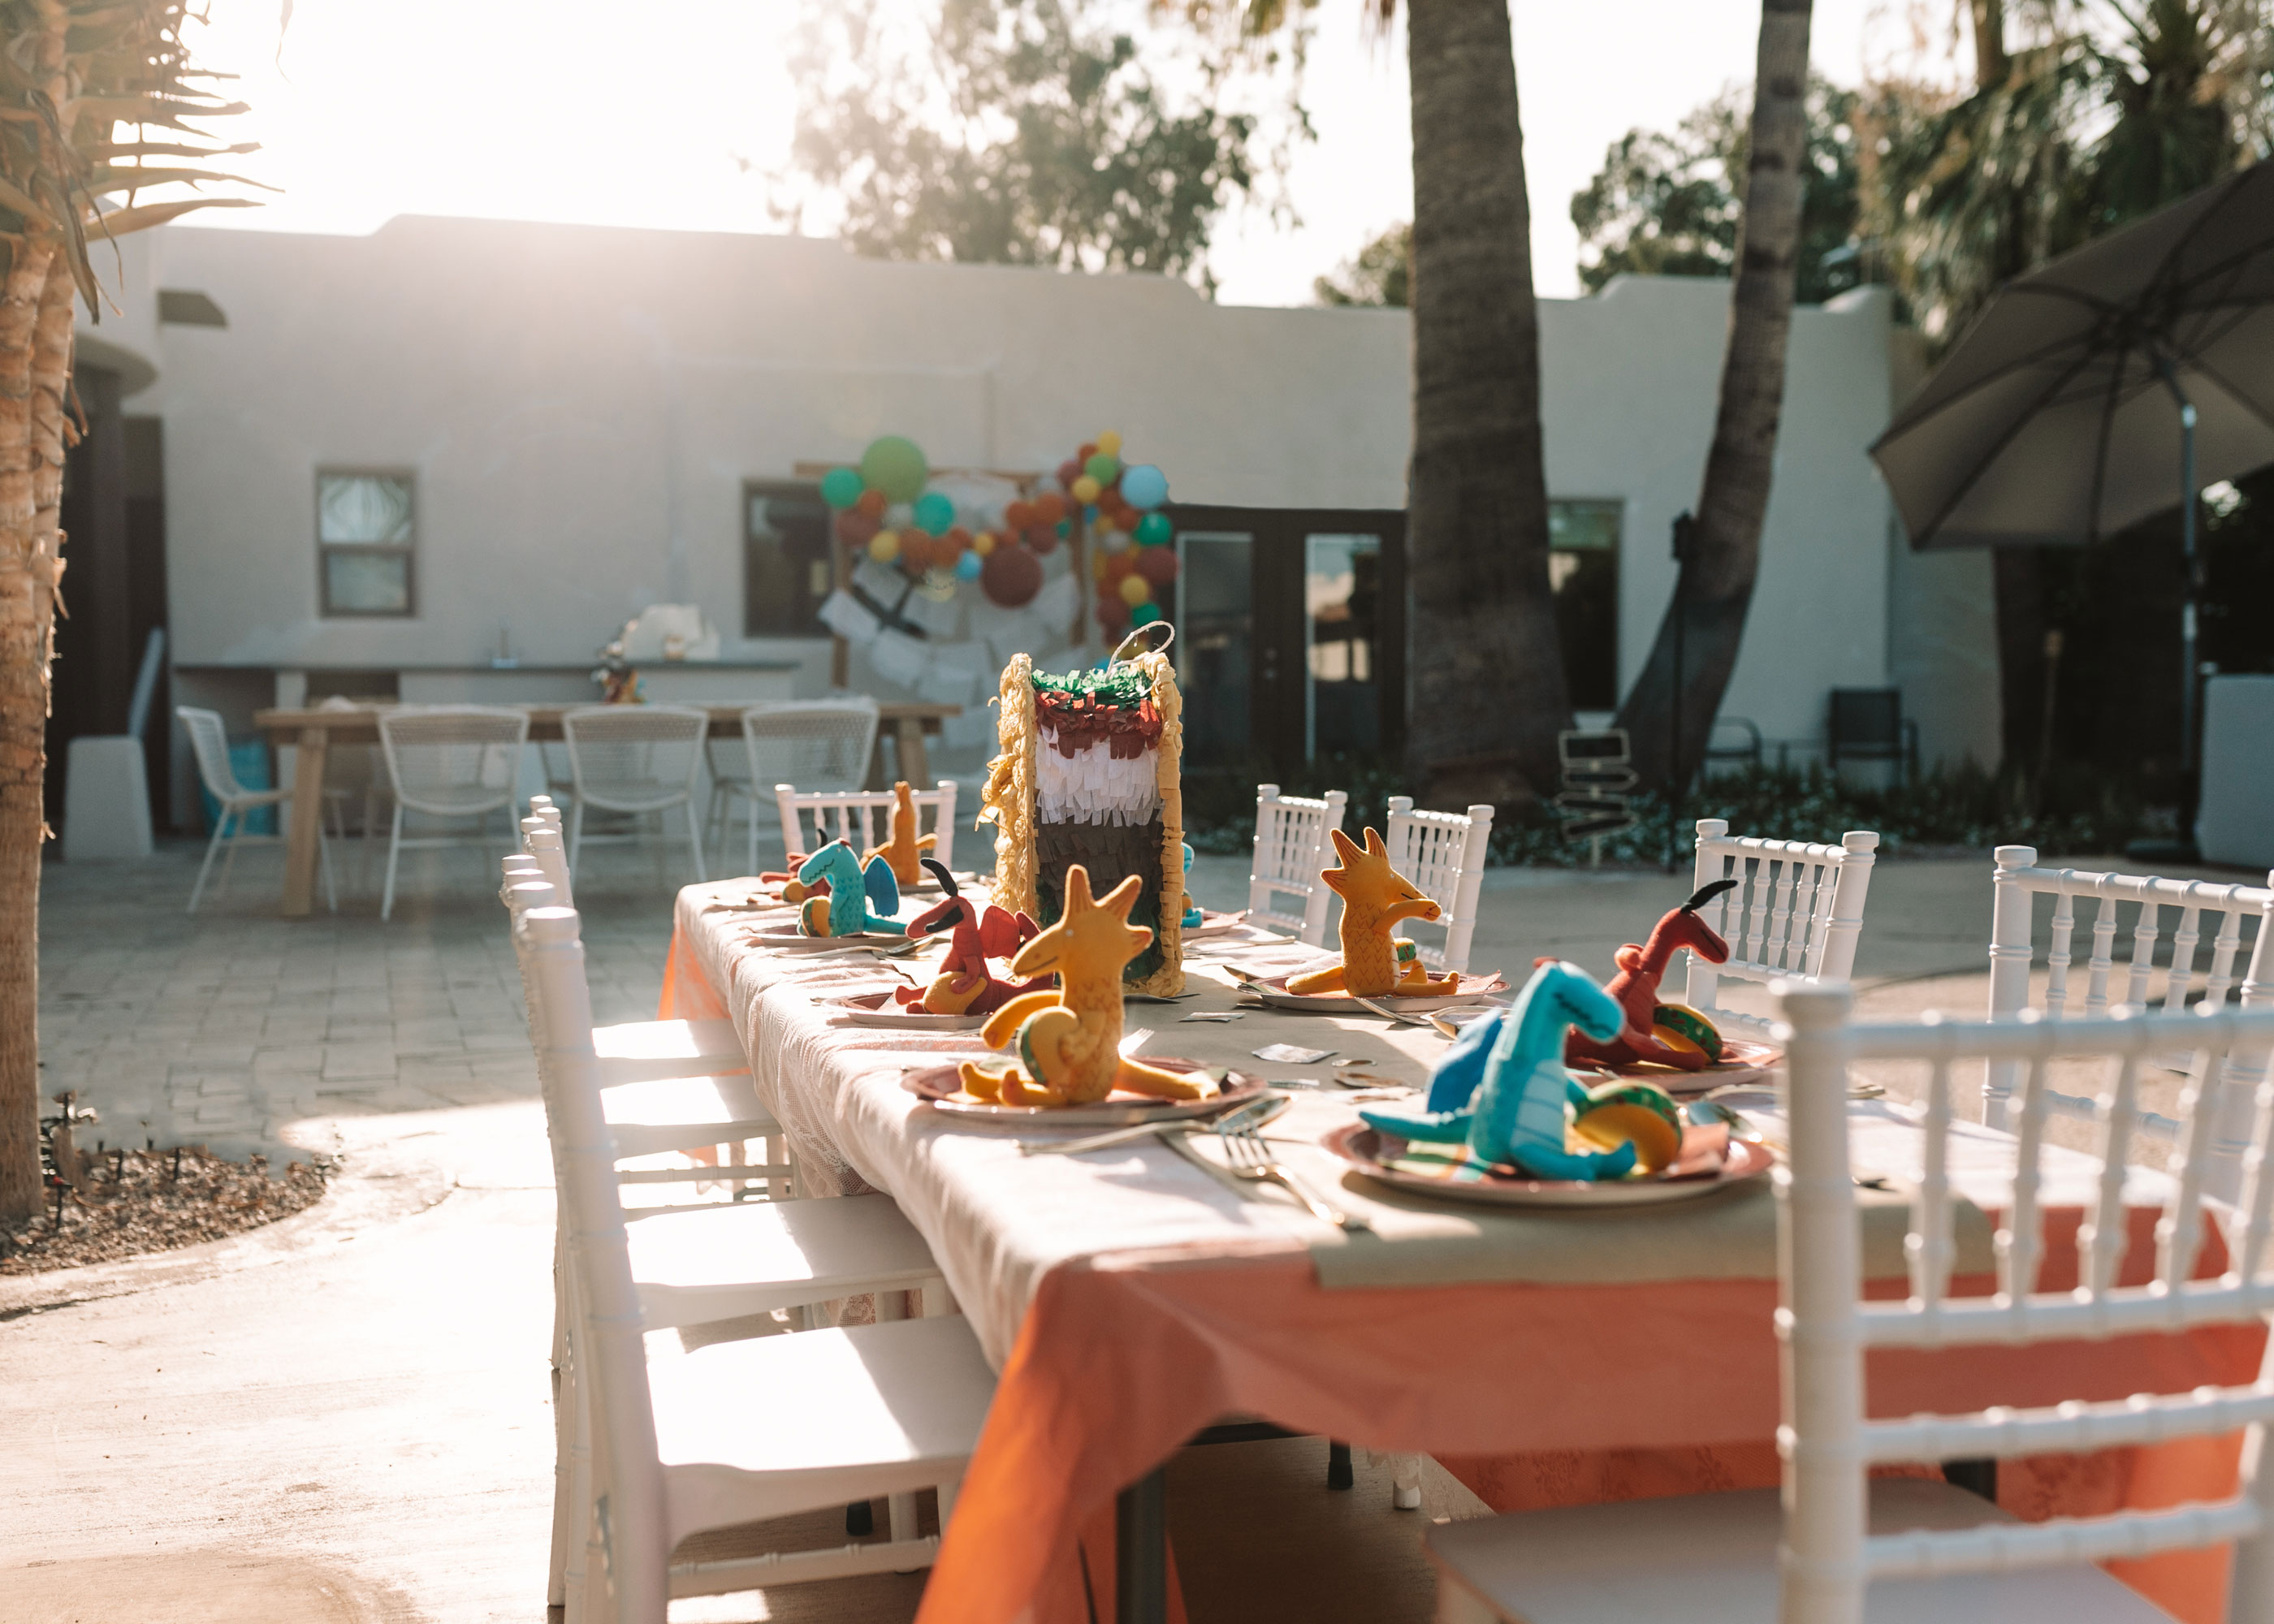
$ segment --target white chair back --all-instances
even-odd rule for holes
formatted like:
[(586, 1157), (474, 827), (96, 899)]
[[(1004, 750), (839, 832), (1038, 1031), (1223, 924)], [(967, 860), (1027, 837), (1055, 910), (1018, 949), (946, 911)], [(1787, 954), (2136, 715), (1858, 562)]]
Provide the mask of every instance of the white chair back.
[[(2010, 1019), (2035, 1007), (2050, 1019), (2101, 1015), (2118, 1004), (2181, 1014), (2199, 997), (2202, 1009), (2218, 1009), (2237, 987), (2235, 973), (2246, 918), (2258, 921), (2239, 996), (2245, 1007), (2263, 1003), (2274, 965), (2266, 963), (2269, 921), (2274, 921), (2274, 875), (2265, 887), (2037, 867), (2036, 848), (2008, 845), (1994, 851), (1990, 1018)], [(2240, 1059), (2227, 1069), (2211, 1144), (2213, 1194), (2232, 1200), (2240, 1187), (2241, 1157), (2252, 1124), (2254, 1097), (2262, 1075)], [(2009, 1126), (2020, 1068), (2012, 1063), (1992, 1063), (1984, 1073), (1984, 1119), (1995, 1126)], [(2090, 1116), (2090, 1101), (2048, 1090), (2049, 1109), (2060, 1116)], [(2081, 987), (2074, 974), (2081, 913), (2090, 914), (2090, 945)], [(2142, 1112), (2142, 1131), (2169, 1140), (2180, 1127), (2172, 1118)], [(2037, 914), (2046, 913), (2043, 982), (2036, 981)], [(2183, 1070), (2192, 1055), (2176, 1050), (2160, 1064)], [(2119, 934), (2129, 936), (2128, 963), (2115, 959)], [(2158, 944), (2168, 943), (2168, 962), (2156, 965)], [(2164, 931), (2165, 908), (2172, 911), (2170, 931)]]
[(1699, 908), (1698, 916), (1727, 941), (1731, 957), (1719, 966), (1690, 954), (1684, 1002), (1721, 1024), (1764, 1031), (1771, 1023), (1758, 1015), (1721, 1008), (1717, 1000), (1719, 981), (1725, 976), (1759, 982), (1845, 983), (1851, 974), (1879, 835), (1871, 831), (1849, 831), (1837, 846), (1728, 835), (1726, 820), (1703, 818), (1696, 823), (1695, 883), (1699, 889), (1723, 879), (1736, 879), (1738, 886)]
[[(894, 791), (831, 790), (802, 791), (785, 782), (774, 786), (786, 851), (810, 853), (832, 841), (844, 838), (859, 853), (885, 844), (891, 837), (890, 819), (898, 800)], [(957, 786), (953, 779), (940, 779), (931, 791), (913, 791), (911, 799), (917, 814), (918, 834), (935, 833), (937, 840), (929, 854), (953, 870)]]
[[(1276, 784), (1259, 784), (1247, 915), (1248, 922), (1291, 932), (1304, 944), (1323, 945), (1333, 893), (1320, 878), (1322, 869), (1332, 866), (1329, 831), (1342, 828), (1347, 805), (1347, 793), (1337, 789), (1317, 800), (1283, 795)], [(1278, 898), (1291, 895), (1301, 898), (1300, 911), (1288, 911), (1273, 905)]]
[(577, 801), (614, 812), (640, 813), (660, 810), (689, 801), (703, 763), (703, 745), (709, 728), (708, 712), (692, 708), (644, 704), (584, 707), (565, 713), (561, 723)]
[(222, 804), (243, 797), (246, 793), (235, 778), (230, 757), (225, 726), (220, 715), (210, 710), (183, 706), (177, 708), (177, 714), (188, 733), (200, 776), (207, 791)]
[(572, 908), (533, 907), (520, 913), (518, 922), (533, 993), (532, 1026), (541, 1031), (538, 1069), (561, 1198), (565, 1259), (570, 1271), (569, 1318), (581, 1381), (591, 1384), (597, 1448), (606, 1453), (608, 1489), (607, 1573), (621, 1618), (663, 1619), (667, 1606), (669, 1528), (647, 1371), (642, 1310), (631, 1268), (613, 1140), (603, 1113), (579, 917)]
[[(2274, 1550), (2265, 1538), (2274, 1474), (2258, 1471), (2274, 1410), (2274, 1383), (2048, 1406), (1867, 1420), (1866, 1352), (2163, 1333), (2220, 1323), (2257, 1325), (2274, 1305), (2267, 1249), (2274, 1203), (2274, 1109), (2259, 1112), (2251, 1134), (2259, 1160), (2222, 1276), (2197, 1278), (2208, 1222), (2203, 1180), (2219, 1078), (2237, 1060), (2262, 1070), (2274, 1038), (2274, 1010), (2220, 1010), (2201, 1016), (2115, 1009), (2105, 1018), (2054, 1021), (2030, 1011), (1999, 1021), (1847, 1025), (1853, 994), (1844, 984), (1780, 987), (1788, 1053), (1790, 1168), (1778, 1177), (1784, 1360), (1782, 1619), (1860, 1621), (1870, 1580), (2092, 1561), (2237, 1541), (2231, 1620), (2274, 1620)], [(2000, 1521), (1960, 1530), (1867, 1535), (1865, 1476), (1872, 1464), (2090, 1451), (2229, 1432), (2247, 1427), (2241, 1494), (2226, 1502), (2031, 1524)], [(1910, 1210), (1909, 1300), (1863, 1300), (1859, 1226), (1849, 1154), (1849, 1064), (1865, 1060), (1924, 1064), (1924, 1140)], [(1971, 1126), (1954, 1117), (1953, 1071), (1977, 1060), (2019, 1065), (2018, 1147), (2000, 1153), (2011, 1185), (1969, 1197), (1999, 1213), (1997, 1295), (1953, 1297), (1954, 1169)], [(2102, 1159), (2075, 1192), (2065, 1169), (2048, 1178), (2046, 1139), (2048, 1068), (2056, 1056), (2094, 1063), (2103, 1124)], [(2197, 1054), (2196, 1079), (2179, 1104), (2183, 1154), (2170, 1177), (2132, 1167), (2140, 1068), (2175, 1047)], [(2046, 1209), (2082, 1203), (2075, 1289), (2039, 1290)], [(2134, 1208), (2160, 1207), (2154, 1259), (2127, 1258)]]
[(381, 713), (378, 725), (389, 778), (398, 806), (432, 815), (463, 818), (513, 805), (519, 765), (530, 721), (525, 711), (495, 707), (453, 706), (396, 710)]
[[(1434, 970), (1458, 972), (1466, 969), (1476, 924), (1495, 808), (1489, 804), (1471, 805), (1464, 814), (1415, 810), (1410, 796), (1389, 799), (1385, 838), (1392, 868), (1439, 905), (1442, 914), (1434, 925), (1442, 934), (1437, 945), (1416, 936), (1419, 959)], [(1430, 929), (1421, 921), (1407, 921), (1408, 928)]]
[(878, 706), (873, 699), (856, 697), (754, 706), (742, 713), (743, 744), (749, 783), (754, 786), (791, 783), (810, 790), (858, 789), (864, 784), (878, 726)]

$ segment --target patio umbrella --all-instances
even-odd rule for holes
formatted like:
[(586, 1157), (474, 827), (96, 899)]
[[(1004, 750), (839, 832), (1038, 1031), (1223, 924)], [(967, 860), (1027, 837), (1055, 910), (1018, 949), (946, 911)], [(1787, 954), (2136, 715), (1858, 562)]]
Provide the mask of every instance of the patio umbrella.
[(2088, 544), (2180, 501), (2187, 573), (2183, 613), (2183, 753), (2193, 764), (2197, 578), (2195, 498), (2203, 483), (2233, 477), (2274, 461), (2274, 164), (2257, 165), (2009, 282), (1871, 449), (1916, 548)]

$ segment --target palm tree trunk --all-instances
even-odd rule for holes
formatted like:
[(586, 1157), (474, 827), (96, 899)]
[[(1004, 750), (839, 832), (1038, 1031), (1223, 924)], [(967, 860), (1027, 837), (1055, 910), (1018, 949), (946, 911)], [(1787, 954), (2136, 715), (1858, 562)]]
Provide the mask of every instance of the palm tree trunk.
[(56, 255), (44, 243), (16, 244), (0, 291), (0, 1218), (28, 1216), (41, 1201), (37, 1149), (39, 1086), (37, 1021), (38, 906), (44, 824), (42, 808), (44, 756), (55, 592), (62, 564), (35, 528), (39, 482), (34, 444), (34, 357), (42, 298)]
[[(1647, 776), (1672, 767), (1676, 792), (1700, 763), (1741, 648), (1770, 492), (1783, 393), (1804, 178), (1811, 0), (1763, 0), (1745, 201), (1715, 430), (1698, 501), (1697, 538), (1644, 671), (1622, 707), (1619, 724), (1630, 732), (1633, 757)], [(1683, 647), (1681, 739), (1672, 739), (1676, 643)]]
[(1570, 715), (1548, 574), (1548, 531), (1540, 408), (1538, 325), (1529, 254), (1529, 215), (1508, 0), (1411, 0), (1408, 15), (1415, 216), (1412, 255), (1413, 432), (1409, 496), (1408, 565), (1413, 609), (1409, 751), (1413, 767), (1438, 795), (1493, 783), (1499, 800), (1553, 792), (1557, 772), (1556, 735)]

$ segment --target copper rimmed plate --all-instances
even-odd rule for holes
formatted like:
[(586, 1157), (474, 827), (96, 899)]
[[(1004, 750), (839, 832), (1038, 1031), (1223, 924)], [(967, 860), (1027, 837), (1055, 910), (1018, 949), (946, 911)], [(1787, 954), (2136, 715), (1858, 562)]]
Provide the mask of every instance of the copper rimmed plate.
[(1613, 1078), (1652, 1082), (1676, 1097), (1698, 1094), (1720, 1087), (1747, 1084), (1766, 1079), (1783, 1061), (1785, 1052), (1779, 1047), (1750, 1040), (1725, 1038), (1722, 1042), (1723, 1060), (1702, 1071), (1690, 1071), (1645, 1063), (1614, 1068), (1594, 1065), (1574, 1064), (1573, 1071), (1584, 1079)]
[[(1009, 1106), (976, 1099), (962, 1092), (958, 1066), (949, 1064), (909, 1072), (902, 1085), (937, 1110), (964, 1120), (1012, 1124), (1022, 1127), (1047, 1125), (1110, 1127), (1211, 1116), (1262, 1095), (1268, 1089), (1261, 1080), (1234, 1070), (1219, 1071), (1192, 1060), (1144, 1056), (1146, 1064), (1173, 1071), (1216, 1071), (1219, 1092), (1201, 1100), (1170, 1100), (1116, 1091), (1101, 1102), (1055, 1109)], [(1003, 1056), (990, 1056), (985, 1064), (1000, 1064)]]
[[(1541, 1180), (1473, 1161), (1461, 1145), (1413, 1144), (1361, 1123), (1335, 1130), (1323, 1144), (1363, 1174), (1393, 1187), (1442, 1199), (1480, 1205), (1573, 1208), (1633, 1207), (1697, 1199), (1759, 1177), (1773, 1166), (1774, 1155), (1765, 1147), (1751, 1140), (1726, 1139), (1726, 1130), (1692, 1129), (1685, 1138), (1685, 1156), (1662, 1174), (1604, 1181)], [(1726, 1142), (1726, 1157), (1715, 1162), (1707, 1159), (1720, 1142)]]
[(1187, 943), (1216, 938), (1246, 928), (1247, 915), (1246, 911), (1222, 912), (1202, 909), (1202, 921), (1199, 926), (1182, 928), (1181, 940)]
[(864, 933), (841, 936), (816, 937), (802, 935), (794, 923), (763, 927), (749, 933), (749, 942), (771, 951), (795, 953), (832, 951), (866, 947), (885, 947), (906, 944), (908, 939), (901, 934)]
[[(1486, 1001), (1509, 989), (1504, 977), (1496, 972), (1485, 976), (1460, 975), (1457, 992), (1424, 996), (1391, 996), (1368, 1000), (1393, 1011), (1418, 1015)], [(1364, 1014), (1367, 1009), (1344, 990), (1301, 995), (1287, 990), (1290, 976), (1246, 978), (1247, 985), (1270, 1007), (1305, 1012)]]
[(878, 991), (823, 1001), (832, 1011), (832, 1025), (891, 1030), (966, 1032), (978, 1030), (986, 1022), (983, 1015), (932, 1013), (918, 1008), (912, 1010), (895, 1002), (892, 994)]

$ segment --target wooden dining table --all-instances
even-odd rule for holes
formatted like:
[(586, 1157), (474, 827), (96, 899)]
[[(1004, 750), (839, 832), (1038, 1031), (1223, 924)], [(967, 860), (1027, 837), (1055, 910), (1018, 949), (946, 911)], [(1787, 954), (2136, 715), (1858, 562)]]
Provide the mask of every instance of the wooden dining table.
[[(380, 717), (398, 707), (371, 703), (265, 709), (255, 712), (254, 724), (273, 746), (297, 748), (295, 783), (320, 786), (333, 744), (377, 744)], [(307, 917), (312, 910), (324, 797), (321, 793), (292, 796), (286, 835), (285, 869), (280, 912), (286, 918)], [(930, 786), (926, 737), (938, 735), (946, 718), (960, 714), (962, 707), (944, 702), (879, 702), (879, 733), (894, 740), (897, 774), (917, 786)], [(563, 714), (584, 706), (563, 703), (525, 703), (498, 708), (523, 710), (530, 718), (528, 738), (532, 743), (561, 740)], [(748, 702), (697, 705), (709, 713), (711, 739), (738, 738)]]
[[(1419, 1086), (1446, 1044), (1434, 1031), (1366, 1014), (1303, 1014), (1254, 1006), (1239, 982), (1303, 960), (1308, 950), (1255, 936), (1198, 940), (1186, 948), (1187, 998), (1126, 1005), (1143, 1053), (1240, 1070), (1287, 1090), (1294, 1104), (1267, 1132), (1278, 1158), (1375, 1228), (1346, 1236), (1275, 1196), (1226, 1184), (1157, 1139), (1078, 1156), (1020, 1154), (1020, 1139), (1069, 1136), (1048, 1123), (992, 1124), (945, 1113), (911, 1092), (910, 1076), (980, 1049), (974, 1034), (867, 1025), (845, 1001), (926, 979), (934, 946), (896, 960), (808, 957), (796, 950), (793, 914), (744, 878), (681, 891), (659, 1013), (734, 1021), (762, 1101), (784, 1125), (802, 1197), (884, 1191), (924, 1237), (998, 1377), (995, 1401), (955, 1501), (918, 1624), (1032, 1618), (1039, 1624), (1160, 1624), (1182, 1612), (1164, 1538), (1163, 1463), (1182, 1447), (1235, 1427), (1335, 1439), (1380, 1451), (1428, 1452), (1496, 1511), (1775, 1484), (1779, 1477), (1776, 1222), (1766, 1178), (1678, 1206), (1610, 1213), (1489, 1214), (1388, 1190), (1337, 1160), (1327, 1144), (1367, 1092)], [(1875, 1352), (1870, 1365), (1871, 1412), (1881, 1416), (2174, 1391), (2252, 1380), (2265, 1341), (2255, 1326), (2013, 1348)], [(2001, 1506), (2029, 1520), (2220, 1498), (2235, 1481), (2235, 1439), (1999, 1463), (1993, 1490)], [(1870, 1292), (1905, 1292), (1904, 1239), (1924, 1135), (1899, 1103), (1861, 1099), (1849, 1107), (1859, 1161), (1886, 1173), (1889, 1192), (1858, 1194)], [(1954, 1295), (1994, 1289), (1992, 1227), (2010, 1194), (2011, 1139), (1969, 1125), (1951, 1154), (1973, 1217), (1961, 1227)], [(2111, 1563), (2112, 1570), (2189, 1624), (2223, 1617), (2223, 1551)], [(2051, 1197), (2041, 1290), (2074, 1284), (2076, 1224), (2097, 1185), (2092, 1160), (2065, 1152), (2064, 1195)], [(2156, 1207), (2133, 1210), (2125, 1275), (2152, 1274)], [(1314, 1064), (1290, 1060), (1277, 1044), (1328, 1053)], [(2224, 1248), (2206, 1244), (2201, 1269), (2224, 1268)], [(1747, 1113), (1781, 1131), (1774, 1101)]]

